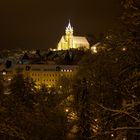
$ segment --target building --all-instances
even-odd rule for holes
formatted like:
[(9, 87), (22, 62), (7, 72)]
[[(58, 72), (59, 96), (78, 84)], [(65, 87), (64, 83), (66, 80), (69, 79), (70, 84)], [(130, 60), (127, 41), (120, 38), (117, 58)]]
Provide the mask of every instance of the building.
[(70, 20), (68, 24), (68, 25), (65, 30), (65, 35), (61, 37), (61, 38), (58, 44), (57, 49), (58, 50), (62, 50), (77, 49), (82, 49), (80, 48), (85, 49), (89, 49), (89, 45), (90, 46), (88, 41), (87, 41), (86, 37), (80, 36), (74, 36), (73, 33), (74, 31), (72, 26), (71, 25)]
[(23, 72), (25, 76), (28, 76), (32, 78), (35, 82), (37, 86), (39, 86), (43, 84), (48, 86), (51, 87), (56, 86), (56, 85), (60, 79), (60, 78), (64, 76), (68, 78), (74, 77), (73, 76), (75, 73), (78, 67), (77, 66), (65, 65), (26, 65), (24, 68), (24, 72)]
[(32, 78), (35, 83), (36, 83), (37, 87), (38, 87), (43, 84), (49, 87), (51, 87), (56, 86), (56, 85), (60, 78), (64, 76), (68, 78), (70, 78), (74, 75), (78, 68), (78, 66), (72, 65), (47, 65), (39, 64), (31, 65), (27, 65), (21, 64), (23, 65), (16, 65), (8, 69), (2, 66), (0, 67), (1, 73), (5, 82), (5, 83), (9, 83), (12, 79), (14, 75), (18, 74), (22, 74), (26, 77), (28, 77)]

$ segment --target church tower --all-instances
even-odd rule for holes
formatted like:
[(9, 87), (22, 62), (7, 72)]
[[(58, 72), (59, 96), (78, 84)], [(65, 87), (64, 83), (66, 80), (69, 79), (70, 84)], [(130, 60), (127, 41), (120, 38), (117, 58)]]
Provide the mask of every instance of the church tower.
[(74, 31), (72, 25), (71, 27), (70, 19), (68, 25), (65, 29), (65, 35), (62, 36), (57, 46), (57, 50), (62, 50), (77, 49), (83, 49), (81, 50), (85, 49), (83, 50), (89, 49), (89, 44), (87, 39), (85, 38), (87, 37), (81, 36), (74, 36), (73, 33)]
[(67, 27), (66, 26), (65, 33), (65, 40), (66, 40), (68, 47), (67, 45), (68, 48), (67, 49), (73, 48), (73, 27), (71, 26), (70, 19)]

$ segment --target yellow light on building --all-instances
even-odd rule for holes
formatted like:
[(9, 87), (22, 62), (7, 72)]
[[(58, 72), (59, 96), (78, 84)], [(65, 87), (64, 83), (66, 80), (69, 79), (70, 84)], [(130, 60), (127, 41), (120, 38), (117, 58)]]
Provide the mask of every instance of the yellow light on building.
[(90, 47), (88, 40), (87, 41), (86, 37), (82, 36), (74, 36), (73, 33), (74, 31), (72, 26), (71, 25), (70, 20), (68, 24), (68, 25), (65, 30), (65, 35), (61, 37), (61, 38), (57, 46), (57, 50), (64, 50), (75, 49), (79, 49), (83, 48), (85, 50), (89, 49), (89, 45)]

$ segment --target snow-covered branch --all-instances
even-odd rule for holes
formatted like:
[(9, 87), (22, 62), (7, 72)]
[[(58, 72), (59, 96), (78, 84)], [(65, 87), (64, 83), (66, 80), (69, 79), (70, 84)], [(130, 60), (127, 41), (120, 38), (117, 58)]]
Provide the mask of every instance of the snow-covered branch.
[(129, 115), (131, 114), (126, 111), (121, 109), (120, 110), (108, 108), (100, 104), (97, 105), (99, 106), (105, 110), (108, 111), (121, 114), (124, 114), (130, 117), (136, 121), (136, 122), (140, 122), (140, 120), (137, 118), (131, 115)]

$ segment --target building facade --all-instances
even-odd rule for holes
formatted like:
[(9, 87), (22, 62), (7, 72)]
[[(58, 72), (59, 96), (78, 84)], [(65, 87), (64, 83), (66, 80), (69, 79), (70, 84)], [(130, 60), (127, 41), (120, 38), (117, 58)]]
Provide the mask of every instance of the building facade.
[(86, 37), (80, 36), (74, 36), (73, 33), (74, 31), (72, 26), (71, 25), (70, 20), (69, 23), (65, 30), (65, 35), (61, 37), (61, 38), (57, 46), (57, 50), (62, 50), (77, 49), (89, 49), (89, 45), (90, 46), (88, 41), (87, 41)]
[(78, 66), (72, 65), (40, 65), (42, 64), (36, 65), (25, 65), (21, 64), (23, 65), (15, 65), (15, 66), (8, 69), (3, 68), (5, 67), (0, 67), (1, 73), (2, 77), (3, 75), (4, 80), (6, 83), (10, 83), (10, 82), (14, 76), (14, 75), (18, 74), (22, 74), (26, 77), (31, 77), (37, 86), (38, 87), (43, 84), (49, 87), (54, 87), (63, 76), (69, 78), (73, 77), (76, 72), (78, 68)]

